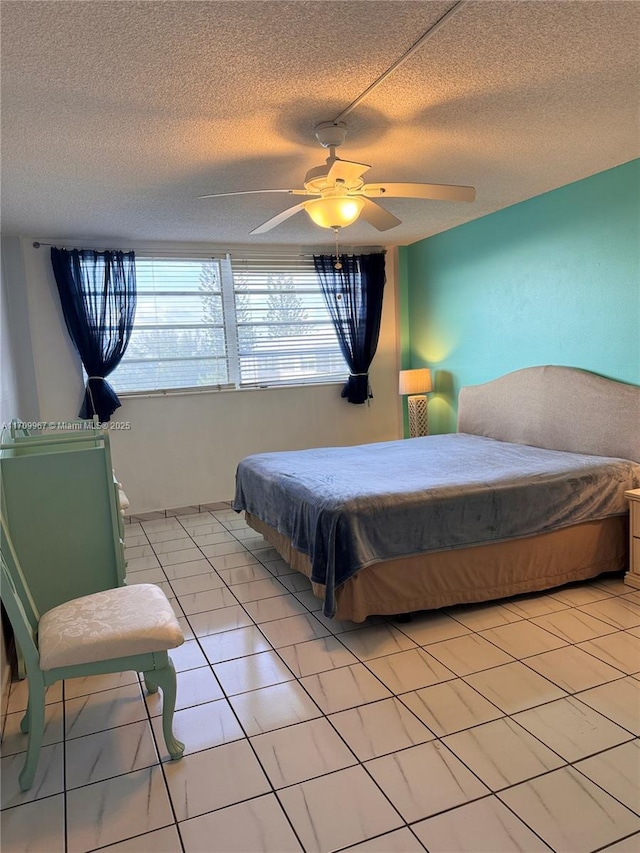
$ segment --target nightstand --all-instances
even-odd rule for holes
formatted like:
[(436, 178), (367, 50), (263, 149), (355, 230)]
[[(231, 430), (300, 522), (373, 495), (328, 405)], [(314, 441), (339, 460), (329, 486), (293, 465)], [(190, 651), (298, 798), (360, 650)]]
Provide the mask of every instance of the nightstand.
[(640, 489), (624, 492), (629, 501), (630, 511), (630, 561), (629, 570), (624, 577), (624, 582), (629, 585), (640, 590)]

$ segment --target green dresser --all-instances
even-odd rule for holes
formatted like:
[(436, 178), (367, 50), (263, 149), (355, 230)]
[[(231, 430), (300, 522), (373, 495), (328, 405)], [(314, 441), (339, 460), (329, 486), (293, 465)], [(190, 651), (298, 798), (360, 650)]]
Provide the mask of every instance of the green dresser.
[(71, 599), (125, 584), (124, 533), (118, 498), (118, 488), (113, 472), (108, 434), (89, 422), (79, 422), (84, 428), (37, 433), (30, 433), (16, 425), (4, 430), (0, 439), (0, 469), (2, 507), (16, 551), (36, 604), (41, 613)]

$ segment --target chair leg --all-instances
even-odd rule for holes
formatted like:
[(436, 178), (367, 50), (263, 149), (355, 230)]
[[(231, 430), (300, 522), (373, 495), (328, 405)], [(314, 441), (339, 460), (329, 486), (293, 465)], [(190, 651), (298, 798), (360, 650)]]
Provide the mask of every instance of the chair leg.
[(27, 712), (21, 723), (21, 730), (29, 732), (29, 737), (25, 763), (19, 777), (19, 786), (22, 791), (28, 790), (32, 785), (37, 767), (44, 730), (45, 706), (45, 693), (44, 682), (32, 677), (29, 681), (29, 696)]
[(169, 657), (167, 666), (143, 673), (146, 686), (150, 684), (156, 688), (160, 687), (163, 695), (163, 709), (162, 713), (163, 723), (163, 734), (168, 751), (173, 761), (181, 758), (185, 747), (183, 743), (175, 738), (172, 725), (176, 699), (176, 676), (173, 664)]
[(21, 720), (20, 724), (20, 728), (21, 732), (25, 734), (29, 732), (29, 703), (25, 712)]
[(150, 682), (148, 678), (146, 673), (143, 673), (145, 685), (148, 694), (155, 694), (158, 690), (158, 686)]

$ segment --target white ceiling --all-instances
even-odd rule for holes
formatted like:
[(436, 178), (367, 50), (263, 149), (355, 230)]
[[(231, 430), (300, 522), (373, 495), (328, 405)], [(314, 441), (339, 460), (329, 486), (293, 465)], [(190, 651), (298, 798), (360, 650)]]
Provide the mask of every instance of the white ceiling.
[[(2, 0), (2, 233), (42, 238), (100, 240), (125, 248), (128, 241), (205, 241), (220, 244), (326, 244), (331, 235), (300, 213), (266, 235), (249, 238), (250, 230), (298, 200), (286, 195), (255, 195), (201, 201), (196, 196), (211, 192), (301, 186), (305, 172), (327, 157), (312, 133), (316, 123), (334, 119), (455, 3), (393, 0), (188, 2)], [(640, 2), (471, 1), (351, 112), (342, 157), (372, 164), (367, 181), (420, 181), (474, 185), (478, 199), (472, 204), (385, 198), (384, 203), (403, 223), (382, 235), (364, 221), (344, 230), (341, 239), (352, 245), (409, 243), (635, 158), (640, 152), (639, 67)]]

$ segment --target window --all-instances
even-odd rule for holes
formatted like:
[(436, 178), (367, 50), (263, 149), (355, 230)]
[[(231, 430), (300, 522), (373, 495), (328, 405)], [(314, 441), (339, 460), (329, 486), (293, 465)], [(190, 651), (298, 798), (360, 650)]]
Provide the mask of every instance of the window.
[(294, 254), (269, 255), (265, 253), (189, 258), (135, 257), (138, 297), (135, 323), (129, 346), (120, 364), (108, 379), (118, 393), (209, 387), (230, 388), (343, 380), (348, 369), (342, 356), (311, 258)]

